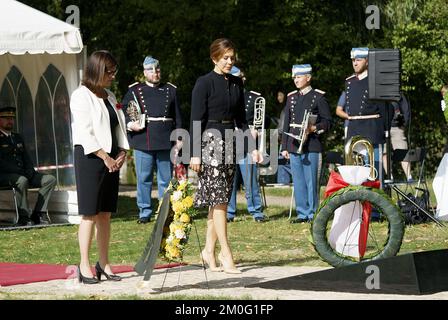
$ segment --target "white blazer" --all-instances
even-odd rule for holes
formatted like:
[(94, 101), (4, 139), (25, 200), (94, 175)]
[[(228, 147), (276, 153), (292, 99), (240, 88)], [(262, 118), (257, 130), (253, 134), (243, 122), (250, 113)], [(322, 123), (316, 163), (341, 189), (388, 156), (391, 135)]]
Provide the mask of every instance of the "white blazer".
[[(82, 85), (71, 94), (70, 106), (72, 121), (71, 125), (73, 137), (73, 145), (83, 145), (85, 155), (102, 149), (106, 152), (110, 154), (112, 146), (112, 140), (110, 124), (109, 113), (103, 99), (98, 97), (86, 87)], [(112, 92), (106, 89), (108, 95), (107, 99), (111, 104), (117, 115), (119, 124), (116, 128), (115, 134), (118, 142), (118, 147), (128, 150), (129, 146), (126, 133), (125, 117), (122, 110), (116, 108), (117, 102), (116, 98)]]

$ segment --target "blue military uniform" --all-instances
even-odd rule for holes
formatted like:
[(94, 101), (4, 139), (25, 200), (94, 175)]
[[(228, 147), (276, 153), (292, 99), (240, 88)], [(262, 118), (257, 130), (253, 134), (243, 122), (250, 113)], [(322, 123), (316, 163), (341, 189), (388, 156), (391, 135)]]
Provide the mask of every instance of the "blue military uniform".
[(350, 117), (357, 116), (365, 117), (365, 119), (357, 119), (349, 120), (348, 124), (347, 139), (357, 135), (360, 135), (369, 139), (374, 144), (383, 144), (385, 141), (385, 137), (384, 133), (386, 125), (384, 121), (385, 117), (386, 107), (383, 102), (375, 102), (369, 101), (368, 81), (368, 77), (359, 80), (355, 74), (346, 79), (345, 84), (345, 111)]
[(138, 101), (139, 105), (146, 117), (146, 126), (144, 130), (136, 132), (132, 131), (128, 131), (128, 138), (131, 148), (139, 150), (151, 151), (162, 150), (170, 150), (173, 144), (170, 140), (171, 133), (174, 129), (181, 128), (182, 122), (179, 102), (178, 100), (176, 86), (168, 82), (152, 87), (144, 83), (135, 83), (131, 85), (122, 102), (126, 120), (126, 124), (131, 121), (129, 115), (126, 111), (129, 102), (134, 99), (134, 93)]
[[(325, 98), (325, 92), (318, 89), (312, 89), (303, 96), (299, 90), (291, 91), (287, 96), (287, 100), (283, 132), (287, 132), (297, 136), (300, 132), (300, 126), (304, 116), (305, 110), (311, 110), (311, 113), (317, 115), (316, 126), (316, 132), (310, 133), (304, 145), (303, 150), (304, 153), (311, 152), (322, 152), (323, 148), (319, 135), (329, 130), (331, 121), (331, 115), (328, 103)], [(291, 153), (298, 153), (300, 142), (289, 135), (283, 134), (282, 137), (282, 150), (286, 150)]]
[[(48, 223), (47, 208), (51, 194), (55, 187), (56, 183), (56, 179), (51, 175), (46, 175), (36, 172), (31, 159), (25, 148), (24, 140), (21, 135), (13, 132), (7, 132), (0, 128), (0, 186), (15, 186), (18, 191), (16, 194), (19, 216), (18, 225), (26, 225), (31, 223), (38, 224), (42, 222)], [(27, 192), (29, 187), (39, 188), (39, 196), (32, 212), (28, 205)], [(15, 108), (0, 108), (0, 117), (15, 117)]]
[[(367, 73), (366, 76), (360, 75), (353, 75), (347, 78), (345, 82), (345, 89), (341, 97), (342, 98), (340, 103), (349, 117), (347, 128), (347, 140), (357, 135), (367, 138), (373, 144), (374, 150), (374, 160), (380, 182), (382, 179), (382, 169), (380, 165), (382, 157), (382, 146), (385, 142), (385, 131), (390, 124), (386, 123), (386, 118), (387, 107), (384, 102), (369, 101), (368, 78)], [(368, 55), (368, 48), (353, 48), (351, 51), (351, 59), (367, 59)]]
[(254, 117), (254, 112), (255, 100), (259, 97), (261, 97), (261, 94), (255, 91), (252, 91), (244, 90), (245, 104), (246, 119), (249, 125), (253, 125)]
[[(313, 89), (309, 87), (293, 91), (288, 94), (285, 110), (285, 118), (283, 130), (281, 151), (285, 150), (289, 152), (297, 217), (297, 219), (291, 222), (299, 222), (310, 221), (317, 210), (318, 204), (318, 173), (321, 163), (321, 155), (323, 147), (319, 136), (330, 129), (331, 121), (331, 115), (329, 106), (325, 96), (325, 92), (317, 89)], [(300, 141), (284, 133), (289, 133), (295, 136), (300, 135), (302, 121), (306, 110), (310, 110), (312, 115), (317, 115), (315, 124), (316, 128), (315, 132), (310, 132), (303, 147), (302, 153), (299, 154)], [(293, 65), (293, 77), (297, 76), (311, 74), (311, 65)]]
[[(241, 183), (241, 177), (244, 184), (248, 210), (256, 222), (263, 222), (264, 218), (261, 198), (259, 185), (257, 177), (257, 166), (253, 164), (250, 164), (250, 155), (248, 155), (243, 159), (239, 160), (237, 168), (239, 169), (235, 175), (233, 188), (231, 198), (227, 210), (227, 218), (229, 222), (234, 220), (236, 212), (236, 205), (237, 191)], [(260, 93), (253, 91), (244, 90), (246, 120), (247, 120), (249, 126), (253, 126), (254, 116), (255, 101), (258, 97), (262, 97)], [(240, 76), (240, 70), (234, 66), (230, 73), (236, 76)]]
[[(157, 167), (158, 194), (160, 199), (161, 198), (171, 179), (172, 171), (172, 165), (170, 159), (170, 151), (174, 143), (169, 139), (172, 131), (182, 127), (180, 106), (177, 94), (176, 86), (170, 83), (159, 83), (151, 86), (147, 83), (135, 83), (131, 85), (122, 102), (126, 120), (128, 127), (128, 138), (130, 146), (135, 150), (134, 152), (136, 163), (137, 187), (137, 204), (139, 208), (139, 223), (145, 223), (149, 221), (152, 214), (151, 198), (151, 194), (153, 179), (153, 167)], [(132, 121), (127, 111), (129, 102), (136, 99), (140, 108), (146, 119), (145, 128), (139, 131), (131, 131), (128, 124)], [(158, 61), (151, 57), (146, 57), (144, 64), (145, 71), (149, 67), (155, 69), (160, 68)]]
[[(256, 222), (262, 222), (264, 218), (259, 185), (257, 177), (257, 166), (249, 162), (250, 154), (243, 159), (240, 160), (238, 164), (239, 171), (244, 184), (247, 203), (249, 213), (251, 214)], [(253, 91), (247, 91), (245, 94), (246, 108), (245, 106), (246, 114), (246, 119), (248, 119), (248, 124), (253, 126), (254, 110), (254, 102), (257, 97), (262, 96), (258, 93)], [(236, 203), (237, 191), (241, 182), (240, 180), (240, 176), (237, 172), (235, 175), (231, 199), (228, 206), (227, 215), (228, 220), (233, 220), (236, 213)]]

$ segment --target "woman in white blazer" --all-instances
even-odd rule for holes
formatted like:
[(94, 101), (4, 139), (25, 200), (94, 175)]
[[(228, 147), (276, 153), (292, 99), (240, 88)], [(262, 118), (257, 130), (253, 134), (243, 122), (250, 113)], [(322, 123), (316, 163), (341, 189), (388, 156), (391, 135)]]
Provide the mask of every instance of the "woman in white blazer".
[[(125, 118), (120, 106), (112, 92), (108, 90), (117, 72), (118, 65), (114, 57), (108, 51), (96, 51), (89, 58), (85, 68), (81, 86), (72, 93), (70, 104), (74, 151), (74, 160), (78, 201), (78, 212), (82, 216), (78, 235), (81, 259), (78, 268), (78, 278), (80, 282), (91, 284), (98, 283), (103, 275), (109, 280), (118, 281), (122, 279), (118, 276), (114, 275), (109, 264), (108, 253), (110, 238), (110, 220), (112, 212), (116, 212), (118, 196), (119, 178), (119, 171), (126, 158), (126, 151), (129, 147), (126, 134)], [(95, 264), (96, 277), (92, 274), (89, 259), (89, 253), (94, 226), (96, 226), (96, 237), (99, 254), (99, 261)]]

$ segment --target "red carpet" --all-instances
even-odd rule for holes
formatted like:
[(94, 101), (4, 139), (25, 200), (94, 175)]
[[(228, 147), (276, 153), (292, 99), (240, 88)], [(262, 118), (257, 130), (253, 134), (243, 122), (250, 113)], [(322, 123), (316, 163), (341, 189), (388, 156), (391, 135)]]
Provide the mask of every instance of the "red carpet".
[[(38, 264), (28, 264), (6, 263), (0, 263), (0, 286), (7, 286), (52, 280), (73, 278), (77, 276), (77, 266), (71, 265), (72, 266), (62, 265)], [(133, 266), (112, 266), (113, 273), (133, 272)], [(156, 265), (154, 269), (158, 269), (178, 266), (180, 264), (172, 263), (171, 264), (161, 265)], [(94, 272), (93, 267), (92, 270)]]

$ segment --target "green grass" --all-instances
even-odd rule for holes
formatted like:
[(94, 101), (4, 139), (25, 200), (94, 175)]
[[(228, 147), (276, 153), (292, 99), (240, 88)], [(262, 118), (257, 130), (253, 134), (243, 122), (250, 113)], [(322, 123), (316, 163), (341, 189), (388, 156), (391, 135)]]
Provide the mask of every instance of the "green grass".
[[(270, 206), (264, 211), (270, 219), (267, 223), (255, 223), (245, 209), (245, 204), (238, 204), (239, 209), (236, 221), (228, 225), (229, 239), (237, 262), (242, 264), (312, 266), (329, 266), (324, 262), (320, 260), (309, 240), (310, 236), (310, 224), (290, 224), (287, 219), (290, 208), (279, 206)], [(59, 227), (25, 230), (8, 231), (0, 232), (0, 262), (29, 263), (48, 263), (73, 265), (79, 263), (79, 253), (77, 237), (78, 226), (65, 226)], [(110, 249), (110, 260), (115, 265), (134, 265), (139, 258), (154, 226), (154, 222), (143, 225), (136, 224), (137, 214), (135, 198), (125, 197), (120, 197), (119, 204), (119, 213), (112, 220), (112, 235)], [(411, 226), (407, 226), (400, 254), (413, 252), (448, 248), (448, 228), (442, 229), (432, 223)], [(200, 250), (194, 227), (190, 236), (190, 241), (185, 251), (184, 261), (188, 263), (199, 263), (199, 254)], [(203, 248), (205, 240), (206, 213), (202, 211), (195, 221), (200, 243)], [(91, 256), (92, 264), (98, 259), (95, 240), (92, 245)]]
[[(328, 267), (328, 264), (320, 259), (310, 242), (310, 224), (290, 224), (288, 220), (289, 207), (270, 205), (265, 211), (270, 220), (265, 223), (255, 223), (245, 208), (245, 204), (239, 204), (236, 221), (228, 225), (229, 237), (236, 261), (241, 265), (298, 266), (317, 266)], [(78, 225), (48, 228), (0, 232), (0, 262), (33, 263), (48, 263), (74, 265), (79, 263), (79, 253), (77, 237)], [(134, 265), (140, 256), (152, 231), (155, 222), (143, 225), (136, 224), (137, 214), (135, 198), (121, 196), (119, 200), (119, 213), (112, 218), (112, 236), (110, 248), (110, 262), (115, 265)], [(407, 226), (399, 255), (414, 252), (444, 249), (448, 247), (448, 228), (443, 229), (433, 223)], [(49, 299), (90, 300), (139, 300), (166, 299), (179, 300), (234, 300), (236, 297), (208, 295), (175, 295), (161, 297), (148, 295), (144, 296), (132, 295), (67, 295), (58, 298), (51, 294), (37, 295), (24, 292), (10, 293), (0, 293), (0, 300)], [(190, 241), (185, 251), (184, 262), (191, 264), (199, 264), (199, 241), (202, 248), (205, 242), (206, 212), (201, 212), (195, 220), (198, 236), (193, 228), (190, 237)], [(91, 256), (92, 264), (98, 259), (95, 240), (92, 245)], [(251, 296), (238, 297), (247, 301)], [(289, 195), (284, 202), (289, 204)], [(162, 259), (157, 263), (166, 263)]]

